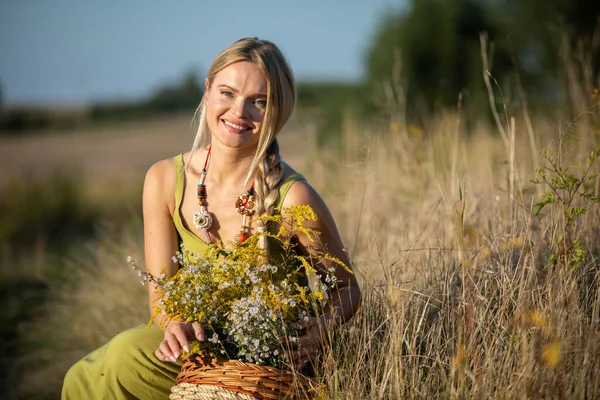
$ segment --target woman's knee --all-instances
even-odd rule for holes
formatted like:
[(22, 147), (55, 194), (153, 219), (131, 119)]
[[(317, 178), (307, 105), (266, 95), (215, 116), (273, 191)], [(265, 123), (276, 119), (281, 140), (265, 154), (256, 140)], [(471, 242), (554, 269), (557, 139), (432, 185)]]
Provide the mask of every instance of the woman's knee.
[[(91, 398), (79, 394), (96, 391), (92, 387), (100, 388), (112, 398), (154, 398), (147, 395), (150, 391), (159, 390), (161, 394), (167, 390), (172, 382), (167, 382), (166, 377), (173, 375), (173, 382), (177, 372), (174, 365), (163, 366), (152, 354), (162, 339), (162, 331), (156, 327), (149, 329), (145, 326), (140, 326), (120, 333), (102, 347), (87, 356), (71, 367), (65, 378), (63, 386), (63, 399)], [(160, 381), (157, 388), (149, 387), (148, 382), (154, 380), (153, 375), (157, 372), (159, 377), (164, 377), (165, 382)]]
[(161, 339), (155, 332), (150, 331), (145, 326), (130, 329), (122, 332), (117, 335), (107, 343), (104, 358), (105, 368), (117, 371), (125, 370), (138, 361), (140, 357), (146, 355), (146, 353), (151, 352), (157, 347)]

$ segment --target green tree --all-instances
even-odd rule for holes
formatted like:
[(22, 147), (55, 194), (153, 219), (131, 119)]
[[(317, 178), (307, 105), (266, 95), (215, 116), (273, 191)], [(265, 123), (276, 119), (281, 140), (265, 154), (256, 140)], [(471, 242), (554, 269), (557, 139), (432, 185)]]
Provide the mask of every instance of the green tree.
[(167, 84), (160, 87), (151, 94), (148, 98), (138, 101), (112, 101), (97, 103), (92, 106), (91, 111), (92, 118), (97, 120), (110, 119), (124, 119), (139, 118), (144, 116), (183, 110), (193, 110), (199, 103), (203, 94), (203, 88), (196, 73), (191, 71), (183, 75), (177, 84)]
[[(462, 92), (466, 95), (476, 96), (483, 91), (481, 63), (479, 56), (479, 34), (484, 31), (494, 34), (496, 29), (488, 18), (483, 5), (479, 2), (472, 0), (411, 0), (409, 11), (400, 11), (387, 16), (380, 27), (366, 56), (367, 83), (371, 86), (377, 88), (386, 82), (393, 74), (394, 69), (400, 68), (402, 84), (405, 86), (409, 104), (414, 104), (417, 99), (430, 110), (436, 106), (445, 106), (456, 104), (458, 93)], [(495, 67), (505, 69), (510, 64), (506, 56), (496, 56)]]
[(400, 71), (400, 81), (406, 95), (409, 112), (414, 110), (416, 105), (423, 104), (428, 112), (439, 106), (455, 106), (458, 93), (463, 92), (467, 107), (484, 104), (479, 38), (480, 32), (487, 32), (493, 46), (492, 73), (503, 89), (507, 99), (517, 93), (514, 76), (517, 72), (525, 91), (537, 97), (556, 101), (562, 95), (558, 77), (562, 73), (561, 46), (582, 51), (577, 56), (585, 58), (596, 86), (600, 66), (600, 31), (596, 31), (600, 15), (600, 1), (593, 0), (411, 0), (408, 9), (390, 14), (382, 22), (366, 55), (365, 62), (369, 87), (377, 89), (389, 82), (398, 85), (398, 79), (392, 80), (395, 69)]
[(192, 109), (199, 104), (203, 93), (203, 88), (196, 73), (191, 71), (184, 75), (178, 84), (174, 85), (166, 85), (158, 89), (146, 102), (146, 106), (150, 109), (164, 111), (171, 111), (187, 109)]
[[(487, 11), (499, 32), (495, 40), (499, 47), (512, 56), (520, 71), (528, 79), (523, 79), (524, 85), (528, 91), (542, 90), (545, 96), (557, 93), (557, 77), (561, 69), (561, 46), (565, 45), (587, 57), (590, 69), (596, 72), (600, 70), (600, 31), (598, 31), (600, 20), (600, 2), (595, 0), (491, 0)], [(595, 33), (597, 35), (595, 45), (591, 44)]]

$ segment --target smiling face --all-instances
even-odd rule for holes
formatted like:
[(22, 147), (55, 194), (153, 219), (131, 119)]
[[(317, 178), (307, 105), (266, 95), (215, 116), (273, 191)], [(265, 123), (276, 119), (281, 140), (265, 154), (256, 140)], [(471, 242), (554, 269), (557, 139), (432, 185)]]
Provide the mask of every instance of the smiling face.
[(267, 83), (263, 73), (255, 64), (248, 62), (238, 62), (225, 67), (215, 75), (212, 81), (206, 80), (207, 90), (205, 96), (206, 115), (208, 127), (212, 135), (213, 139), (228, 147), (240, 148), (255, 147), (258, 143), (267, 103)]

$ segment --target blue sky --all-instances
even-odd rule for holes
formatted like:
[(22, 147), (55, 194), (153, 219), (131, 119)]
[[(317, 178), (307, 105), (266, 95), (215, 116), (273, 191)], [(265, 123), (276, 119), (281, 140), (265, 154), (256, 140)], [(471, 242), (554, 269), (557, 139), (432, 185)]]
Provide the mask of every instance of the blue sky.
[(271, 40), (284, 51), (299, 80), (316, 79), (355, 80), (362, 76), (362, 58), (379, 23), (385, 14), (404, 5), (406, 0), (257, 0), (253, 1), (221, 0), (204, 1), (80, 0), (0, 0), (0, 80), (3, 102), (13, 105), (77, 105), (105, 99), (133, 99), (146, 96), (161, 84), (175, 82), (187, 71), (205, 72), (212, 61), (221, 50), (241, 37), (254, 36)]

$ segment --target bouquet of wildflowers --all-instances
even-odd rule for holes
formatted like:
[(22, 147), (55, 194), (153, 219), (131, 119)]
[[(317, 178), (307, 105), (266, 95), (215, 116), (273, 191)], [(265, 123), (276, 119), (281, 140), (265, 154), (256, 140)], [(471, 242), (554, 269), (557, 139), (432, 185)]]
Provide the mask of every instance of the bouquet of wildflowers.
[[(278, 216), (261, 217), (266, 223), (279, 225), (279, 231), (275, 234), (264, 232), (258, 233), (241, 244), (232, 244), (233, 248), (225, 250), (214, 244), (202, 255), (191, 253), (182, 248), (173, 258), (181, 267), (174, 276), (154, 276), (139, 268), (133, 260), (129, 260), (145, 282), (153, 282), (161, 293), (157, 306), (157, 313), (161, 312), (168, 316), (181, 318), (189, 322), (196, 321), (202, 324), (208, 337), (208, 341), (191, 343), (190, 353), (245, 361), (257, 364), (278, 367), (283, 365), (281, 337), (285, 336), (292, 339), (302, 334), (298, 322), (302, 320), (308, 321), (309, 316), (319, 312), (328, 291), (336, 287), (335, 266), (348, 267), (339, 260), (327, 254), (319, 254), (319, 262), (327, 261), (328, 268), (321, 267), (312, 262), (316, 257), (310, 258), (297, 254), (292, 238), (298, 234), (303, 234), (312, 241), (318, 240), (318, 232), (303, 226), (305, 221), (316, 221), (316, 216), (310, 206), (293, 206), (285, 211), (289, 218)], [(259, 245), (260, 240), (269, 240), (271, 249), (280, 253), (274, 264), (269, 258), (263, 247)], [(317, 286), (308, 287), (307, 273), (319, 278)]]

